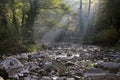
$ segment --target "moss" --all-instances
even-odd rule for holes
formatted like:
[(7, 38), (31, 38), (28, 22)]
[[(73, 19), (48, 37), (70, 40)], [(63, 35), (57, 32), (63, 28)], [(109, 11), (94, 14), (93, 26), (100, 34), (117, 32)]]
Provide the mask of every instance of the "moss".
[(35, 44), (30, 44), (29, 45), (25, 45), (24, 44), (23, 49), (28, 52), (33, 52), (37, 51), (38, 46)]

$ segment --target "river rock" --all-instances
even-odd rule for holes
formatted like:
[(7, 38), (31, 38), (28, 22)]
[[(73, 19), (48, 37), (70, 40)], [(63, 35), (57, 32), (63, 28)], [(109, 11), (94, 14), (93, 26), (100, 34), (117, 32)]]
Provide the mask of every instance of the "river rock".
[(67, 67), (70, 66), (74, 66), (75, 64), (73, 62), (69, 61), (65, 63), (66, 68)]
[(120, 80), (120, 77), (114, 74), (109, 74), (105, 76), (103, 76), (98, 80)]
[(51, 78), (54, 80), (66, 80), (66, 77), (59, 77), (55, 76)]
[(19, 76), (23, 75), (21, 76), (23, 76), (24, 73), (22, 73), (26, 70), (23, 68), (23, 66), (19, 60), (13, 57), (9, 57), (7, 58), (0, 63), (1, 68), (5, 69), (5, 70), (8, 74), (9, 78), (17, 78), (18, 80)]
[(112, 62), (101, 62), (96, 65), (96, 66), (100, 68), (107, 69), (111, 72), (116, 73), (119, 71), (120, 67), (120, 63)]
[(22, 80), (39, 80), (39, 78), (35, 75), (29, 75), (23, 78), (25, 79)]
[(29, 66), (29, 71), (35, 71), (40, 68), (39, 67), (36, 63), (31, 63)]
[(45, 54), (39, 53), (36, 53), (28, 55), (29, 58), (32, 59), (45, 58), (47, 56)]
[(0, 80), (4, 80), (1, 76), (0, 79)]
[(24, 80), (31, 80), (31, 77), (29, 75), (28, 77), (24, 77)]
[(46, 62), (44, 66), (44, 71), (48, 72), (46, 73), (57, 72), (57, 67), (50, 62)]
[(68, 53), (67, 56), (67, 57), (71, 57), (73, 54), (72, 53)]
[(103, 70), (99, 68), (91, 68), (87, 70), (86, 70), (84, 74), (85, 77), (90, 77), (97, 76), (101, 76), (102, 75), (103, 76), (107, 74), (109, 74)]
[(25, 54), (20, 54), (15, 56), (17, 59), (22, 60), (28, 60), (28, 56), (25, 52)]
[(84, 80), (120, 80), (118, 76), (114, 74), (110, 74), (110, 73), (104, 71), (104, 70), (97, 68), (92, 68), (88, 70), (87, 70), (84, 75), (86, 79)]
[(44, 76), (39, 80), (52, 80), (52, 78), (50, 77)]
[(65, 80), (76, 80), (73, 78), (68, 78)]
[(105, 75), (103, 77), (103, 75), (91, 77), (86, 78), (85, 80), (120, 80), (120, 78), (114, 74), (109, 74)]

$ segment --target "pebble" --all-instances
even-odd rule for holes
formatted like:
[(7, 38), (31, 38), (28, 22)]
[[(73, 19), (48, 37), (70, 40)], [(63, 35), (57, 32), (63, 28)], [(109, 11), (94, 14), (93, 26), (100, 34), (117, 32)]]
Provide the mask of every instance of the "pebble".
[[(41, 52), (43, 53), (38, 53), (38, 52), (30, 54), (26, 53), (13, 55), (8, 55), (10, 56), (3, 59), (5, 60), (0, 60), (0, 70), (1, 71), (0, 74), (2, 74), (0, 78), (0, 80), (2, 80), (2, 77), (6, 80), (2, 75), (5, 75), (4, 70), (1, 70), (1, 69), (5, 69), (5, 70), (8, 74), (8, 76), (10, 79), (11, 80), (15, 78), (18, 80), (22, 78), (22, 80), (82, 80), (82, 78), (86, 78), (86, 80), (92, 80), (90, 79), (97, 80), (120, 80), (118, 77), (119, 75), (120, 77), (120, 67), (119, 58), (120, 52), (117, 51), (114, 56), (112, 56), (117, 58), (112, 58), (111, 55), (114, 55), (113, 53), (116, 51), (110, 52), (109, 50), (110, 56), (106, 51), (102, 50), (98, 47), (94, 46), (85, 46), (77, 45), (71, 44), (73, 45), (60, 44), (62, 45), (54, 45), (54, 48), (48, 49)], [(89, 67), (87, 66), (91, 64), (95, 64), (95, 66), (93, 65)], [(116, 70), (116, 73), (112, 72), (112, 71)], [(75, 56), (77, 54), (78, 56)], [(74, 55), (75, 57), (73, 57)]]

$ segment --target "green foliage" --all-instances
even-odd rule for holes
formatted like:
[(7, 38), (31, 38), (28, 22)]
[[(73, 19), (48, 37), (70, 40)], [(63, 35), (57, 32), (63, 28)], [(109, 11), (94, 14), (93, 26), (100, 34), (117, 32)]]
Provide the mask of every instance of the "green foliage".
[(110, 45), (114, 43), (116, 43), (116, 42), (118, 39), (118, 31), (117, 33), (116, 29), (112, 28), (110, 29), (105, 29), (97, 33), (95, 36), (94, 42), (101, 45)]
[(40, 8), (51, 8), (60, 7), (58, 5), (60, 4), (60, 0), (39, 0), (40, 4)]
[[(42, 24), (48, 24), (46, 25), (51, 27), (50, 28), (60, 21), (61, 18), (64, 14), (64, 10), (61, 8), (65, 8), (63, 7), (65, 6), (61, 7), (61, 4), (63, 4), (63, 1), (59, 0), (2, 0), (0, 3), (0, 37), (0, 53), (5, 52), (16, 52), (31, 51), (35, 51), (37, 50), (37, 46), (35, 46), (35, 35), (34, 26), (36, 19), (37, 16), (38, 18), (39, 11), (43, 17), (41, 17), (39, 21), (41, 21)], [(58, 18), (57, 20), (54, 18)], [(41, 19), (45, 18), (44, 19), (44, 20)]]
[(120, 16), (119, 13), (120, 15), (120, 10), (118, 8), (120, 7), (118, 7), (120, 3), (120, 0), (107, 0), (103, 1), (104, 0), (100, 1), (100, 6), (101, 4), (97, 19), (96, 20), (95, 27), (95, 31), (94, 33), (95, 37), (93, 39), (95, 43), (103, 45), (110, 45), (116, 43), (120, 40), (120, 26), (119, 28), (120, 24), (120, 19), (119, 21)]
[(25, 51), (30, 52), (35, 52), (37, 49), (37, 45), (33, 44), (29, 44), (31, 45), (24, 45), (23, 48)]

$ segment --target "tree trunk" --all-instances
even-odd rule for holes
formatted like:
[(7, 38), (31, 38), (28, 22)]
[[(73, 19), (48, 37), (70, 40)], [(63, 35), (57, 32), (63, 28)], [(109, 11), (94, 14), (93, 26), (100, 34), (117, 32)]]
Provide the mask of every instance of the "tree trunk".
[(38, 13), (38, 7), (39, 9), (38, 5), (38, 1), (40, 0), (32, 0), (34, 1), (29, 0), (30, 6), (30, 10), (27, 15), (28, 15), (28, 17), (26, 21), (25, 29), (24, 34), (25, 35), (24, 38), (24, 43), (27, 44), (34, 44), (35, 43), (34, 38), (34, 22), (36, 17)]
[(82, 35), (83, 31), (83, 23), (82, 20), (83, 22), (82, 18), (83, 20), (82, 15), (82, 0), (80, 0), (80, 30)]

